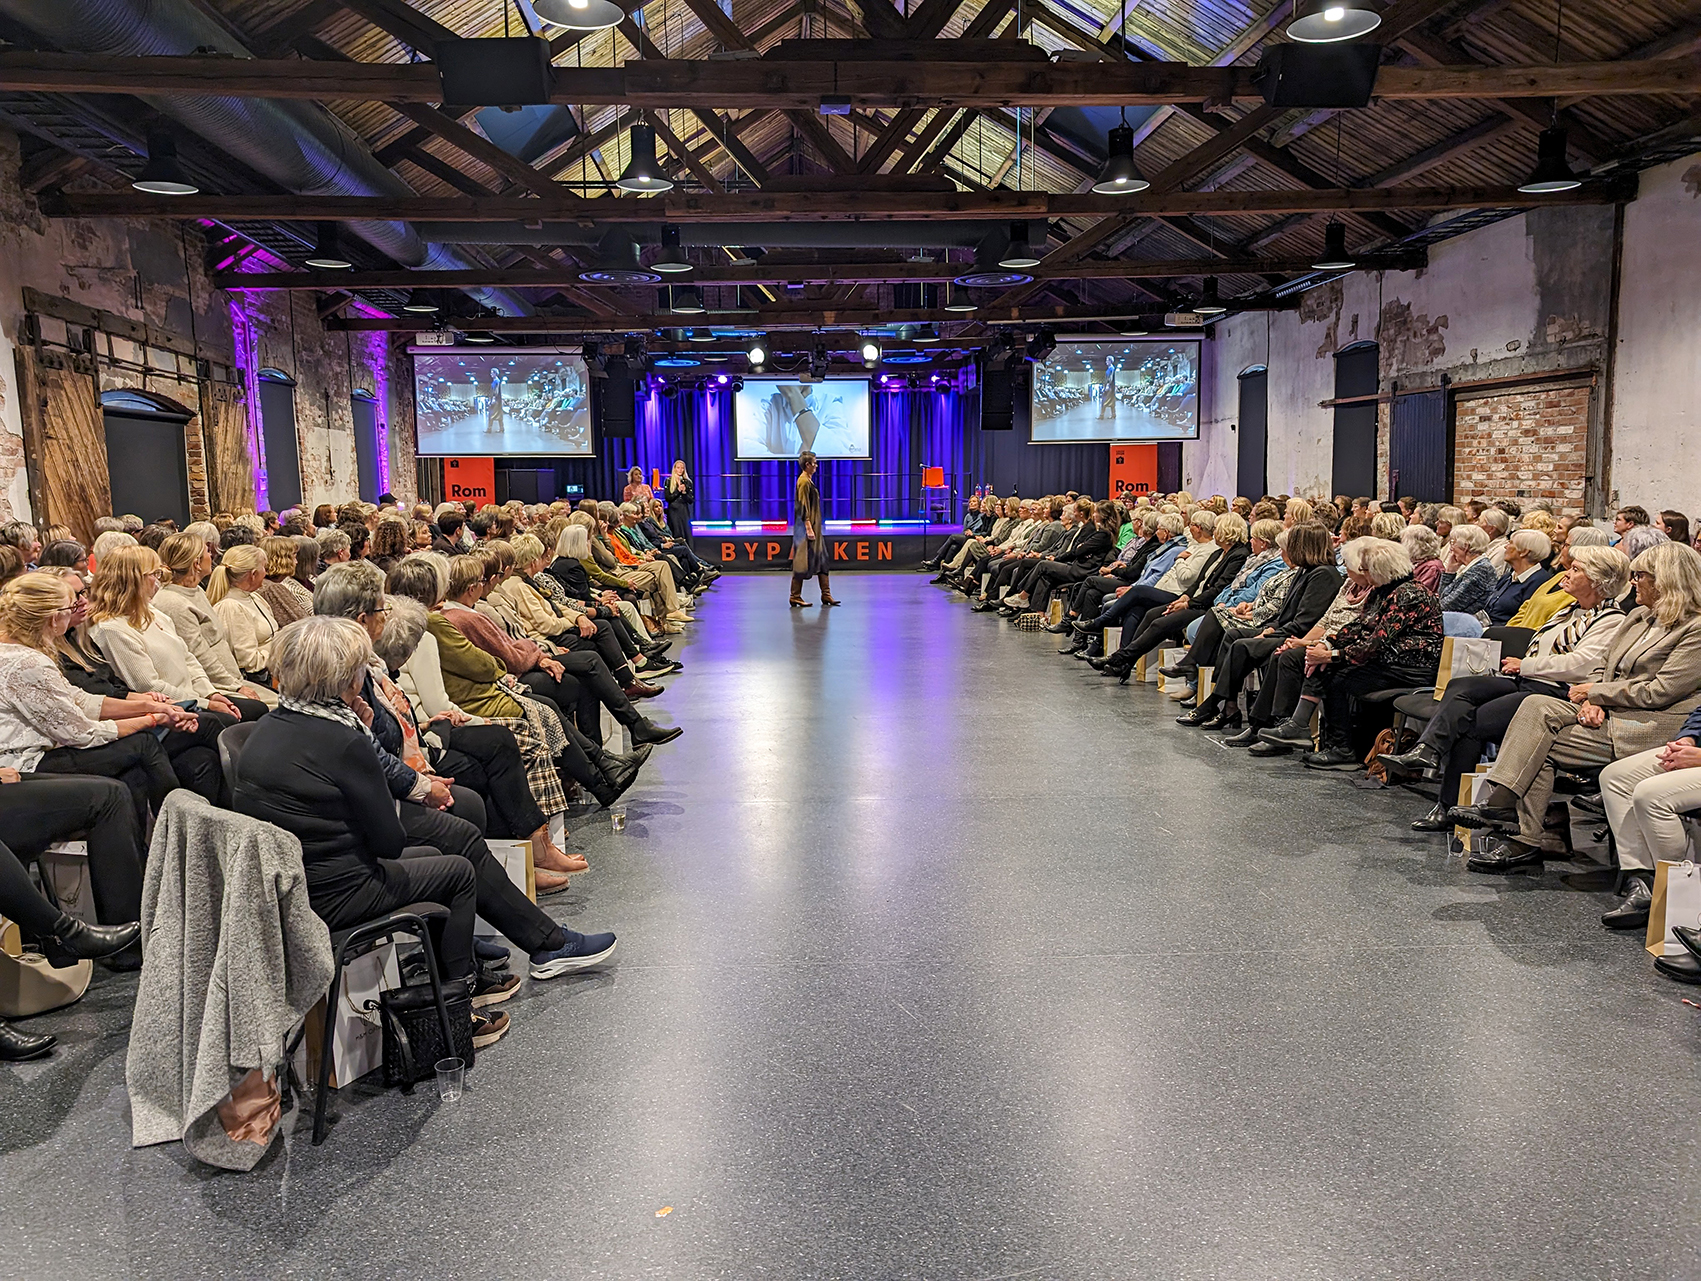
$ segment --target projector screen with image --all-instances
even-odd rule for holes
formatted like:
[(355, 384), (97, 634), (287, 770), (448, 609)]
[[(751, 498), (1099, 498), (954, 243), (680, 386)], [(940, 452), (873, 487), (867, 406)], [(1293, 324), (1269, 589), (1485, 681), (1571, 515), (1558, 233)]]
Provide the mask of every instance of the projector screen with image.
[(1164, 341), (1058, 337), (1056, 349), (1032, 368), (1030, 440), (1034, 443), (1119, 442), (1194, 439), (1199, 435), (1198, 398), (1201, 345), (1198, 340)]
[(791, 460), (807, 449), (823, 459), (870, 458), (871, 416), (870, 384), (865, 379), (833, 379), (821, 383), (747, 377), (734, 399), (738, 460)]
[(593, 448), (589, 383), (585, 364), (578, 353), (536, 349), (456, 349), (414, 350), (417, 453), (428, 456), (522, 455), (527, 456), (592, 456)]

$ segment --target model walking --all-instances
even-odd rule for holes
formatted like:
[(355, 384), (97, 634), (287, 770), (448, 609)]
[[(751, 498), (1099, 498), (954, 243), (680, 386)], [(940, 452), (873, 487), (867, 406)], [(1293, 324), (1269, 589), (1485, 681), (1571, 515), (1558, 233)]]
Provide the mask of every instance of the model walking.
[(819, 492), (813, 478), (819, 464), (813, 452), (805, 451), (799, 455), (800, 469), (796, 487), (793, 529), (793, 547), (790, 604), (792, 608), (808, 606), (801, 593), (805, 577), (818, 576), (823, 607), (840, 605), (830, 594), (830, 577), (826, 567), (826, 544)]

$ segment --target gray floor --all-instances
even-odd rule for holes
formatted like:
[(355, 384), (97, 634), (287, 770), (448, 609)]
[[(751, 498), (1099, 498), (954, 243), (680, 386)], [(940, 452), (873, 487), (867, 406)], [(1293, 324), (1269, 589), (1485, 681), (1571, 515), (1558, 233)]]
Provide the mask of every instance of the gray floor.
[(971, 614), (920, 575), (843, 576), (841, 611), (786, 611), (783, 578), (726, 578), (708, 599), (659, 714), (688, 726), (634, 789), (626, 834), (591, 815), (573, 826), (595, 869), (554, 905), (574, 924), (620, 931), (619, 963), (607, 974), (532, 986), (509, 1006), (516, 1030), (481, 1061), (460, 1104), (353, 1090), (325, 1147), (293, 1134), (249, 1177), (196, 1171), (176, 1148), (130, 1150), (123, 1076), (130, 984), (103, 975), (84, 1003), (40, 1020), (64, 1040), (53, 1061), (0, 1069), (0, 1276), (17, 1277), (409, 1276), (615, 1278), (1665, 1278), (1697, 1276), (1701, 1018), (1633, 940), (1606, 935), (1594, 918), (1610, 900), (1586, 866), (1515, 878), (1477, 878), (1407, 827), (1416, 799), (1245, 757), (1172, 723), (1173, 705), (1149, 688), (1118, 689), (1053, 654), (1054, 640)]

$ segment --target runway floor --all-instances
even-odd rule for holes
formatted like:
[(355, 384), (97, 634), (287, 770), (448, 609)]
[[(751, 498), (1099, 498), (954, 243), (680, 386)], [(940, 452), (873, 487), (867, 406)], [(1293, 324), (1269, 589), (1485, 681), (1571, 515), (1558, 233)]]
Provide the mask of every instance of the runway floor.
[(296, 1129), (248, 1176), (198, 1170), (176, 1146), (131, 1151), (123, 1073), (133, 981), (101, 973), (81, 1004), (34, 1021), (62, 1038), (51, 1061), (0, 1068), (0, 1278), (332, 1276), (729, 1279), (1670, 1278), (1701, 1275), (1701, 1016), (1633, 940), (1600, 929), (1606, 881), (1586, 862), (1513, 878), (1476, 877), (1405, 824), (1424, 807), (1416, 797), (1248, 758), (1173, 723), (1174, 705), (1150, 688), (1120, 688), (1053, 654), (1055, 639), (972, 614), (917, 573), (834, 577), (844, 609), (787, 610), (782, 576), (723, 577), (680, 653), (688, 668), (651, 707), (687, 727), (634, 788), (624, 834), (596, 813), (570, 823), (594, 869), (547, 905), (571, 925), (619, 931), (617, 962), (605, 973), (531, 984), (509, 1005), (515, 1031), (481, 1058), (460, 1103), (354, 1088), (323, 1148)]

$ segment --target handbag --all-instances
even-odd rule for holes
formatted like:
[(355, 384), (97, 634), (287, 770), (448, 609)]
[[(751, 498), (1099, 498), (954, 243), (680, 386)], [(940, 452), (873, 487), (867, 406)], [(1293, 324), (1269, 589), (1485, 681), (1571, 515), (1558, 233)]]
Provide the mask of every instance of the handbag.
[(446, 1047), (430, 983), (411, 984), (381, 992), (376, 1003), (369, 1001), (366, 1009), (378, 1008), (383, 1038), (383, 1073), (385, 1086), (411, 1091), (413, 1085), (434, 1076), (436, 1063), (448, 1057), (460, 1058), (468, 1069), (474, 1065), (475, 1053), (472, 1037), (472, 978), (444, 982), (441, 987), (455, 1043)]
[(1478, 638), (1444, 636), (1433, 698), (1440, 702), (1451, 679), (1457, 677), (1467, 677), (1499, 674), (1502, 646), (1500, 641)]

